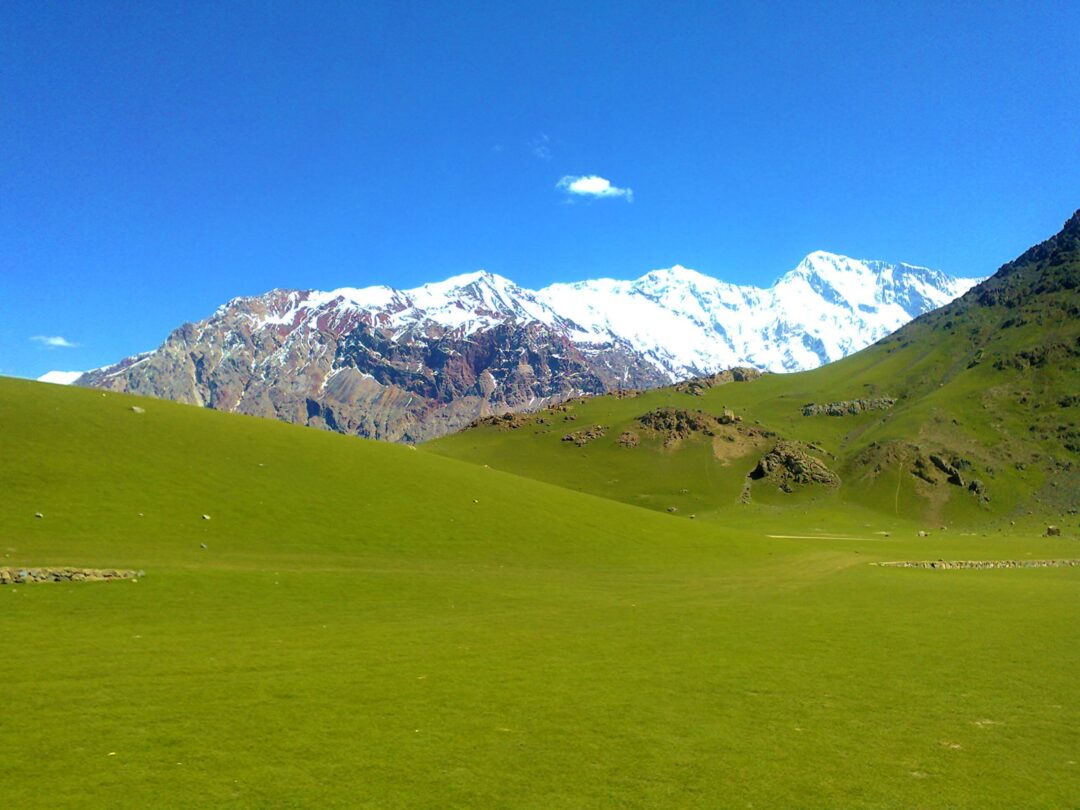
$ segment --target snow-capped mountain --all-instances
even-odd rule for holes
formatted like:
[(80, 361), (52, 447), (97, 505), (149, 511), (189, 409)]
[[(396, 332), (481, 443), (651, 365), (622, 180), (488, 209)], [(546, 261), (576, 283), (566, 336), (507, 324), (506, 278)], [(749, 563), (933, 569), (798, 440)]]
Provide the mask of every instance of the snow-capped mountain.
[(83, 375), (76, 383), (155, 396), (381, 438), (414, 441), (444, 433), (490, 412), (536, 408), (576, 394), (655, 386), (737, 365), (750, 365), (770, 371), (798, 371), (838, 359), (886, 335), (918, 315), (949, 302), (978, 282), (911, 265), (858, 260), (819, 251), (811, 254), (769, 288), (736, 286), (680, 266), (651, 272), (634, 281), (601, 279), (528, 290), (503, 277), (480, 270), (404, 291), (384, 286), (317, 291), (274, 290), (261, 296), (234, 298), (204, 321), (179, 327), (159, 349)]
[(768, 288), (733, 285), (680, 266), (649, 273), (635, 281), (601, 280), (551, 285), (538, 293), (557, 312), (582, 327), (584, 333), (574, 336), (578, 343), (622, 339), (675, 379), (735, 365), (748, 365), (775, 372), (804, 370), (842, 358), (887, 335), (920, 314), (942, 306), (974, 286), (981, 279), (957, 279), (931, 269), (902, 264), (858, 260), (818, 250)]

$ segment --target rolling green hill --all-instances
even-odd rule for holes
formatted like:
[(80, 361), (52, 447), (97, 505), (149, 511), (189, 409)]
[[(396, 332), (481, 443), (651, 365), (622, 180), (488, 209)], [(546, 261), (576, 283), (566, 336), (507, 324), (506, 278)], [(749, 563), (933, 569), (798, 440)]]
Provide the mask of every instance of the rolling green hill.
[(5, 566), (72, 565), (146, 569), (139, 582), (0, 585), (0, 682), (5, 687), (0, 742), (5, 806), (530, 807), (691, 806), (1063, 806), (1078, 796), (1080, 609), (1080, 569), (928, 571), (873, 567), (871, 561), (896, 559), (1047, 558), (1075, 556), (1075, 541), (1026, 535), (942, 533), (918, 539), (915, 525), (858, 508), (791, 519), (763, 508), (728, 525), (687, 521), (402, 447), (164, 402), (0, 378), (0, 548)]
[[(1080, 210), (1056, 236), (1030, 250), (952, 304), (920, 318), (879, 343), (848, 358), (813, 371), (734, 382), (721, 379), (628, 395), (591, 398), (528, 418), (494, 420), (426, 445), (425, 449), (652, 509), (729, 521), (742, 512), (821, 510), (838, 518), (855, 505), (871, 508), (883, 518), (907, 517), (934, 528), (939, 524), (1009, 526), (1059, 522), (1076, 537), (1080, 476)], [(772, 474), (754, 478), (759, 460), (781, 440), (794, 452)], [(804, 483), (794, 479), (810, 465), (823, 466), (841, 482)], [(708, 423), (728, 409), (742, 420), (734, 424)]]

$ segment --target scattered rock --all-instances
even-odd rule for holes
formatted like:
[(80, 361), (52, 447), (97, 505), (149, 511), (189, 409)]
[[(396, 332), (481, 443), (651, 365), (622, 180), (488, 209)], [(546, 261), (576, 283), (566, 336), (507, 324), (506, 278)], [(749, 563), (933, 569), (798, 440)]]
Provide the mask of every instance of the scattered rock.
[(918, 530), (918, 536), (922, 538), (928, 537), (930, 533), (924, 530), (920, 530), (919, 532)]
[(492, 426), (502, 430), (515, 430), (527, 424), (531, 419), (529, 415), (520, 413), (506, 412), (506, 413), (484, 417), (475, 420), (466, 427), (468, 428), (475, 428), (481, 426)]
[(139, 406), (131, 406), (130, 410), (134, 413), (139, 414), (145, 414), (145, 409)]
[(1053, 559), (1049, 560), (967, 560), (905, 561), (872, 563), (881, 567), (919, 568), (941, 570), (970, 569), (1032, 568), (1067, 567), (1073, 567), (1080, 566), (1080, 559)]
[(639, 446), (639, 438), (638, 434), (632, 431), (624, 431), (617, 440), (617, 443), (621, 446), (627, 448), (633, 448)]
[(42, 519), (43, 517), (43, 513), (39, 512), (34, 512), (34, 517), (38, 519)]
[(638, 417), (637, 421), (645, 429), (664, 436), (664, 445), (668, 446), (696, 434), (714, 436), (719, 426), (733, 425), (742, 421), (733, 411), (725, 409), (719, 417), (696, 410), (688, 410), (669, 407), (661, 407)]
[(202, 514), (201, 518), (206, 521), (211, 520), (211, 516), (207, 514)]
[[(948, 482), (957, 486), (963, 487), (967, 486), (956, 464), (946, 460), (939, 455), (935, 454), (930, 454), (929, 458), (932, 463), (947, 476)], [(970, 463), (960, 459), (955, 459), (952, 461), (958, 461), (963, 463), (966, 467), (970, 467)]]
[(579, 447), (583, 447), (591, 441), (595, 439), (603, 437), (608, 427), (599, 425), (594, 425), (589, 428), (576, 431), (567, 434), (562, 437), (562, 441), (567, 442), (572, 442)]
[(201, 549), (206, 550), (208, 547), (206, 543), (201, 543), (200, 546)]
[(1061, 536), (1061, 531), (1059, 526), (1053, 525), (1047, 525), (1045, 536), (1049, 537), (1054, 536)]
[(807, 416), (815, 416), (820, 415), (837, 416), (854, 415), (870, 411), (891, 409), (895, 404), (896, 400), (890, 397), (881, 397), (881, 398), (846, 400), (822, 404), (808, 403), (802, 407), (802, 415)]
[(746, 382), (760, 377), (765, 373), (758, 369), (750, 367), (734, 367), (708, 376), (696, 377), (677, 384), (674, 388), (677, 392), (700, 396), (707, 390), (716, 386), (734, 382)]
[(978, 497), (980, 501), (985, 503), (990, 500), (984, 483), (979, 479), (972, 479), (968, 485), (968, 490)]
[(1003, 370), (1011, 368), (1021, 370), (1028, 368), (1039, 368), (1049, 365), (1063, 365), (1073, 357), (1080, 356), (1080, 343), (1076, 344), (1061, 342), (1056, 342), (1034, 347), (1020, 351), (1010, 356), (996, 360), (993, 365), (994, 370)]
[(678, 511), (677, 507), (673, 506), (669, 506), (666, 511), (670, 513), (675, 513)]
[(67, 567), (0, 567), (0, 585), (12, 585), (51, 582), (86, 581), (134, 580), (145, 575), (144, 570), (94, 569)]

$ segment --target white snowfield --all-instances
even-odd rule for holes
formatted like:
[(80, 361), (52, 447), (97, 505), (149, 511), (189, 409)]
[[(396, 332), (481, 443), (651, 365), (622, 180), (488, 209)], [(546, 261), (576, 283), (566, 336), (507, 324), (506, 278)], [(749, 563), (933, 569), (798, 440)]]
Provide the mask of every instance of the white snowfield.
[[(329, 323), (343, 324), (367, 321), (395, 340), (405, 336), (427, 340), (444, 329), (461, 338), (508, 323), (519, 326), (539, 322), (561, 334), (587, 354), (616, 347), (636, 352), (673, 381), (738, 365), (748, 365), (775, 372), (801, 371), (840, 359), (889, 334), (921, 314), (945, 305), (982, 280), (974, 278), (955, 278), (937, 270), (900, 263), (856, 259), (817, 250), (767, 288), (734, 285), (681, 266), (652, 271), (635, 280), (600, 279), (554, 284), (533, 292), (504, 277), (480, 270), (408, 290), (379, 286), (318, 291), (273, 291), (255, 299), (239, 298), (221, 306), (209, 322), (245, 310), (250, 327), (310, 333)], [(71, 382), (79, 375), (74, 372), (48, 372), (49, 382)], [(259, 300), (263, 307), (241, 306)]]
[(945, 305), (982, 280), (958, 279), (931, 269), (904, 264), (860, 260), (820, 251), (808, 255), (800, 264), (769, 288), (733, 285), (680, 266), (651, 272), (633, 282), (606, 279), (548, 286), (538, 294), (557, 311), (581, 326), (595, 341), (623, 338), (658, 366), (678, 377), (744, 364), (775, 372), (806, 370), (842, 358), (891, 333), (919, 315)]
[(925, 267), (855, 259), (817, 250), (768, 288), (734, 285), (681, 266), (651, 272), (635, 280), (600, 279), (551, 285), (533, 292), (506, 278), (481, 270), (403, 291), (383, 286), (292, 293), (287, 304), (264, 319), (264, 324), (296, 326), (333, 310), (341, 316), (350, 310), (378, 315), (381, 328), (392, 334), (421, 331), (432, 324), (467, 335), (508, 322), (520, 325), (535, 321), (561, 331), (580, 348), (587, 351), (618, 345), (636, 351), (672, 379), (708, 373), (735, 365), (749, 365), (776, 372), (806, 370), (844, 357), (889, 334), (921, 314), (940, 307), (967, 291), (982, 279), (961, 279)]
[(81, 371), (68, 371), (52, 370), (37, 378), (37, 381), (62, 385), (69, 385), (85, 373)]

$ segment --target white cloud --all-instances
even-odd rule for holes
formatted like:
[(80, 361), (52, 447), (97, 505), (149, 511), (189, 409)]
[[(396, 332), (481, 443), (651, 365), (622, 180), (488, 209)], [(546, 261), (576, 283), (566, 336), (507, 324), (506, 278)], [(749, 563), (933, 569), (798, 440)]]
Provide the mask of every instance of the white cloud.
[(59, 348), (76, 348), (79, 344), (72, 342), (61, 336), (48, 336), (38, 335), (30, 338), (30, 340), (39, 343), (42, 347), (50, 349)]
[(588, 175), (584, 176), (564, 176), (555, 186), (569, 195), (596, 198), (624, 198), (631, 203), (633, 199), (633, 191), (629, 188), (621, 188), (614, 185), (607, 179), (596, 175)]

